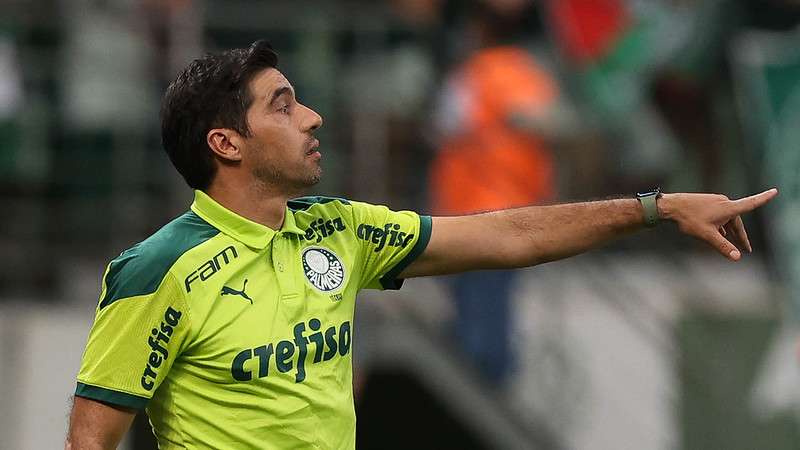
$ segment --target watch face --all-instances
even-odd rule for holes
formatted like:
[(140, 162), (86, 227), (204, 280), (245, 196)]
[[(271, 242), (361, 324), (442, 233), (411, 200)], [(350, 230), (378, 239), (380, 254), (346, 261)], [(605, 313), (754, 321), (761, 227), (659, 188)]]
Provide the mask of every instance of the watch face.
[(636, 194), (637, 198), (647, 197), (656, 195), (660, 194), (660, 187), (656, 189), (648, 192), (638, 193)]

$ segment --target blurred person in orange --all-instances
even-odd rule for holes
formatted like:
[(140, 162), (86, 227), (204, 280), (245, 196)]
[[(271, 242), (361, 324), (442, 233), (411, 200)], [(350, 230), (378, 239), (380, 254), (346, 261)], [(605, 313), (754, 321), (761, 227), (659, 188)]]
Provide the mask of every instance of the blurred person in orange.
[[(430, 194), (434, 214), (459, 215), (551, 202), (556, 196), (556, 164), (549, 144), (563, 126), (557, 81), (526, 49), (512, 42), (518, 34), (523, 14), (530, 13), (530, 3), (523, 1), (484, 1), (477, 6), (470, 28), (480, 46), (463, 63), (447, 76), (436, 120), (441, 143), (430, 172)], [(510, 342), (511, 291), (514, 279), (513, 271), (492, 271), (452, 276), (449, 280), (457, 311), (456, 339), (482, 375), (493, 383), (503, 383), (514, 365)]]

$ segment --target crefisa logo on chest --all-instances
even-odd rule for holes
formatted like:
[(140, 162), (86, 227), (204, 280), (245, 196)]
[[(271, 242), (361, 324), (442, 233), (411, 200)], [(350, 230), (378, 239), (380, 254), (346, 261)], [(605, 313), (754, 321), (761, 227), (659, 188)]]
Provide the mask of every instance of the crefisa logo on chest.
[(345, 270), (343, 264), (337, 255), (325, 248), (319, 247), (309, 247), (302, 251), (302, 258), (303, 270), (306, 277), (311, 284), (320, 291), (327, 292), (333, 291), (341, 287), (345, 277)]

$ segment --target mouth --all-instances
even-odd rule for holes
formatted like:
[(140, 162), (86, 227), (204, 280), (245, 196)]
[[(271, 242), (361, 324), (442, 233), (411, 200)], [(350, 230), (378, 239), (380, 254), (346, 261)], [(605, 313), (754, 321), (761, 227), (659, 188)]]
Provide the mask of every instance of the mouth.
[(319, 139), (314, 138), (309, 141), (309, 148), (306, 153), (307, 156), (313, 155), (313, 154), (318, 152), (319, 143)]

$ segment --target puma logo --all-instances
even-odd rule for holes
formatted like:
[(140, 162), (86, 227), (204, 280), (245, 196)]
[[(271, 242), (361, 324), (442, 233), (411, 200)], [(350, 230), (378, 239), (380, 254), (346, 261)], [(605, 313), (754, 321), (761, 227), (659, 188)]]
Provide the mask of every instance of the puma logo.
[(222, 296), (229, 295), (235, 295), (240, 296), (247, 300), (253, 305), (253, 300), (247, 295), (245, 291), (248, 280), (245, 278), (243, 287), (241, 291), (225, 286), (222, 287), (221, 294)]

